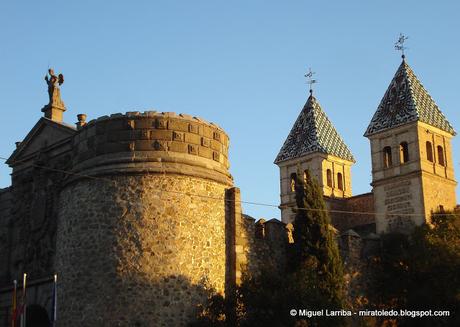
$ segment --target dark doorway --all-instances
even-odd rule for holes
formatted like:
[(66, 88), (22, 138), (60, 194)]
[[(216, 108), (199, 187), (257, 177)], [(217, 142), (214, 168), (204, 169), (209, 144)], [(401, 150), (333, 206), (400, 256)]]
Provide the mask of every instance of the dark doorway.
[(51, 323), (49, 319), (47, 311), (41, 306), (39, 305), (28, 305), (26, 309), (26, 326), (29, 327), (50, 327)]

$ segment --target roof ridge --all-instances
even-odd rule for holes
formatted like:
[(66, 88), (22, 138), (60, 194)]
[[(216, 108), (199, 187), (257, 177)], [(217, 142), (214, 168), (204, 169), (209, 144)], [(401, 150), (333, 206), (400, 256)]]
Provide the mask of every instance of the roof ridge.
[(419, 82), (419, 84), (421, 84), (415, 76), (415, 75), (410, 67), (406, 62), (404, 59), (402, 63), (403, 68), (402, 70), (409, 87), (410, 97), (411, 104), (414, 106), (416, 115), (418, 119), (420, 118), (420, 114), (417, 108), (417, 101), (415, 97), (415, 92), (413, 82), (411, 78), (410, 73), (415, 77), (415, 82)]
[[(434, 107), (433, 109), (435, 110), (437, 114), (441, 116), (449, 126), (455, 136), (456, 132), (455, 131), (449, 122), (446, 117), (440, 109), (438, 105), (434, 99), (431, 95), (426, 89), (423, 84), (420, 80), (415, 74), (415, 73), (410, 66), (406, 63), (407, 70), (412, 74), (411, 78), (408, 78), (409, 82), (411, 86), (411, 90), (413, 93), (412, 83), (413, 83), (412, 79), (418, 84), (424, 92), (424, 95), (428, 97), (429, 100), (433, 103)], [(414, 100), (416, 108), (417, 113), (420, 118), (420, 112), (421, 108), (419, 106), (417, 98), (414, 95)]]
[(319, 103), (315, 97), (311, 94), (307, 100), (307, 102), (305, 106), (307, 106), (307, 105), (309, 101), (312, 102), (311, 107), (313, 117), (314, 135), (317, 142), (319, 145), (319, 136), (318, 138), (319, 125), (317, 117), (318, 115), (317, 111), (319, 111), (321, 114), (322, 109)]

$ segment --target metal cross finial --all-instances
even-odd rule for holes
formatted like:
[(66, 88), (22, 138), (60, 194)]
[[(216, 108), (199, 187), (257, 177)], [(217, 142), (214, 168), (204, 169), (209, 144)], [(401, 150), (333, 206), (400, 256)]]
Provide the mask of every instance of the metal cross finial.
[(396, 50), (401, 51), (403, 60), (405, 57), (404, 50), (408, 48), (404, 46), (405, 41), (409, 38), (400, 32), (400, 35), (397, 42), (396, 42), (394, 46)]
[(311, 85), (310, 86), (310, 90), (309, 91), (311, 95), (313, 92), (312, 85), (316, 83), (318, 81), (315, 79), (313, 79), (313, 75), (315, 74), (317, 74), (310, 69), (312, 68), (309, 68), (309, 72), (308, 73), (304, 75), (308, 80), (307, 79), (307, 84)]

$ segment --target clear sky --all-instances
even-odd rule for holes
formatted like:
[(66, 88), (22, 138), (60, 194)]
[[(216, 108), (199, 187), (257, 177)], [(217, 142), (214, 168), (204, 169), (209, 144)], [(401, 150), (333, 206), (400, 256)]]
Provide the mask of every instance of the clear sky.
[[(460, 1), (363, 1), (273, 1), (261, 0), (227, 1), (219, 0), (199, 1), (59, 1), (1, 1), (0, 7), (0, 109), (2, 120), (0, 144), (0, 156), (9, 156), (14, 148), (14, 142), (22, 140), (42, 115), (40, 110), (48, 101), (47, 89), (43, 78), (49, 65), (65, 75), (65, 82), (60, 92), (68, 109), (63, 120), (74, 124), (77, 113), (86, 113), (89, 119), (116, 112), (154, 110), (193, 114), (219, 124), (229, 134), (231, 142), (231, 171), (245, 201), (279, 204), (279, 172), (273, 161), (309, 94), (304, 75), (311, 66), (319, 82), (315, 87), (315, 94), (327, 114), (352, 151), (357, 161), (352, 171), (353, 194), (371, 191), (370, 143), (362, 136), (401, 60), (393, 45), (401, 31), (408, 36), (407, 61), (454, 127), (460, 131), (459, 101)], [(281, 216), (277, 208), (244, 205), (245, 212), (255, 217), (272, 218)], [(457, 135), (453, 142), (454, 162), (458, 180), (460, 166), (460, 139)], [(10, 185), (10, 169), (1, 163), (0, 174), (0, 188)]]

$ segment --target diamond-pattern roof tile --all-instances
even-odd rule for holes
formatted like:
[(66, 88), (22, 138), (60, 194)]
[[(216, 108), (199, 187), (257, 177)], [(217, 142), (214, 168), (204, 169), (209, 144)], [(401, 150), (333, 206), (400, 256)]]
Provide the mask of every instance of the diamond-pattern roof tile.
[(277, 156), (275, 160), (275, 164), (284, 161), (301, 157), (310, 153), (319, 152), (336, 156), (349, 161), (355, 162), (351, 152), (326, 115), (322, 109), (316, 98), (311, 95), (308, 99)]
[(434, 101), (425, 89), (405, 60), (403, 60), (379, 105), (364, 135), (369, 136), (378, 132), (412, 122), (419, 121), (426, 123), (454, 135), (457, 134), (453, 128)]

